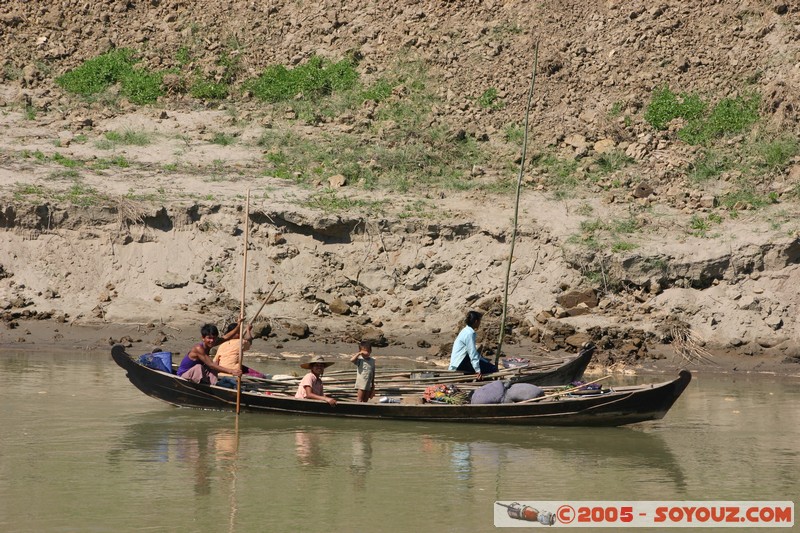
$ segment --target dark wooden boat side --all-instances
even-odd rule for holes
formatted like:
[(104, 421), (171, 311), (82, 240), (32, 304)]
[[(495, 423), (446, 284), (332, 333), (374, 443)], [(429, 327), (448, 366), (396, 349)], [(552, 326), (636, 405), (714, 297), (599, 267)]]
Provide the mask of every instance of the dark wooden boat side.
[[(339, 401), (335, 407), (323, 402), (296, 399), (290, 396), (243, 392), (241, 398), (241, 411), (247, 412), (275, 413), (337, 417), (407, 420), (433, 422), (448, 422), (529, 425), (617, 426), (662, 418), (689, 384), (692, 374), (682, 370), (676, 379), (663, 383), (640, 386), (622, 387), (606, 394), (553, 400), (549, 399), (528, 403), (482, 405), (396, 404), (362, 403)], [(236, 391), (225, 388), (193, 383), (178, 377), (142, 366), (132, 358), (120, 344), (112, 347), (112, 359), (125, 370), (131, 383), (145, 394), (177, 406), (222, 410), (236, 410)]]
[(594, 345), (583, 347), (577, 356), (551, 371), (538, 373), (527, 374), (523, 374), (517, 379), (512, 378), (512, 381), (526, 382), (535, 384), (539, 386), (555, 386), (567, 384), (581, 379), (592, 358), (594, 352), (596, 348)]

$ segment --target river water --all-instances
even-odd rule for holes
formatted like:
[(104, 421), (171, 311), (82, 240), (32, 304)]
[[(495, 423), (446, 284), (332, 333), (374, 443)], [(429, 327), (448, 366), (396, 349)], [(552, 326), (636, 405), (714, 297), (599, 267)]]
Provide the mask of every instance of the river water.
[[(176, 408), (145, 396), (132, 386), (106, 353), (64, 354), (4, 353), (0, 355), (0, 523), (1, 532), (113, 532), (128, 531), (247, 532), (312, 530), (330, 532), (494, 531), (494, 501), (586, 501), (697, 500), (797, 501), (800, 493), (800, 383), (796, 380), (759, 376), (697, 376), (664, 420), (623, 428), (530, 428), (325, 419), (269, 415), (224, 413)], [(272, 372), (281, 371), (272, 364), (255, 367)], [(664, 381), (671, 376), (650, 376), (644, 381)]]

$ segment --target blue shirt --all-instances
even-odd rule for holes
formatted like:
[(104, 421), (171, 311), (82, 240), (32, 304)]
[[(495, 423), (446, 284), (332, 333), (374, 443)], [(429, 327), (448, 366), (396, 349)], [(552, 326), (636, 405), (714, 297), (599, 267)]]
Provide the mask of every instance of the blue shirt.
[(453, 344), (449, 369), (456, 370), (465, 357), (469, 357), (472, 365), (476, 373), (480, 373), (480, 354), (477, 349), (476, 344), (476, 333), (474, 329), (469, 326), (465, 326), (459, 333)]

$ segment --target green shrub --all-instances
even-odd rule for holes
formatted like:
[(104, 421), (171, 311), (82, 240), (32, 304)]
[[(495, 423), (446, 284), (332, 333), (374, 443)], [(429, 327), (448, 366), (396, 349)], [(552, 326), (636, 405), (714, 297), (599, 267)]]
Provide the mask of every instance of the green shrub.
[(42, 187), (38, 185), (15, 183), (13, 194), (14, 200), (19, 201), (28, 196), (44, 197), (46, 194), (46, 190)]
[(626, 105), (622, 102), (617, 101), (613, 104), (608, 113), (610, 118), (616, 118), (620, 116)]
[(128, 129), (121, 132), (111, 131), (105, 133), (105, 138), (112, 143), (126, 145), (145, 146), (150, 144), (150, 138), (145, 132), (138, 132)]
[(139, 61), (133, 57), (135, 51), (128, 49), (116, 49), (86, 61), (80, 66), (55, 79), (56, 83), (69, 92), (85, 96), (89, 96), (103, 92), (114, 83), (121, 83), (120, 93), (134, 104), (143, 105), (155, 102), (157, 98), (163, 94), (161, 86), (164, 72), (151, 72), (144, 69), (136, 69), (132, 67)]
[(644, 116), (645, 120), (654, 128), (660, 130), (664, 130), (668, 127), (669, 122), (676, 118), (683, 118), (689, 121), (696, 119), (702, 115), (705, 111), (706, 106), (697, 95), (684, 93), (679, 96), (672, 92), (667, 86), (659, 88), (655, 91), (650, 103), (647, 108)]
[(615, 241), (612, 245), (611, 249), (612, 253), (617, 253), (621, 252), (628, 251), (635, 249), (639, 246), (636, 244), (624, 241)]
[(343, 211), (354, 208), (364, 208), (371, 209), (380, 205), (381, 201), (369, 201), (351, 198), (344, 196), (338, 196), (335, 190), (327, 189), (322, 192), (311, 195), (303, 204), (308, 207), (318, 209), (329, 212)]
[(721, 173), (730, 168), (730, 163), (727, 157), (714, 150), (706, 150), (701, 152), (699, 156), (694, 162), (689, 165), (688, 174), (689, 178), (694, 182), (701, 183), (712, 179), (718, 177)]
[(116, 49), (86, 61), (80, 66), (56, 78), (56, 83), (69, 92), (87, 96), (99, 93), (121, 80), (124, 75), (130, 72), (136, 61), (133, 57), (133, 51), (129, 49)]
[(738, 206), (743, 206), (746, 208), (758, 209), (777, 202), (778, 199), (776, 193), (770, 193), (766, 196), (759, 193), (750, 188), (746, 187), (745, 188), (735, 191), (723, 195), (720, 202), (722, 206), (730, 210), (738, 209)]
[(759, 166), (773, 171), (780, 171), (785, 169), (790, 164), (792, 160), (800, 151), (800, 144), (795, 136), (789, 135), (785, 135), (772, 140), (758, 143), (754, 147)]
[(620, 150), (612, 150), (610, 151), (599, 155), (597, 159), (597, 163), (602, 174), (609, 174), (626, 166), (634, 162), (634, 159), (630, 157)]
[(618, 233), (628, 234), (636, 232), (639, 228), (639, 222), (635, 218), (631, 217), (626, 219), (618, 220), (613, 221), (613, 232)]
[(505, 105), (503, 101), (499, 98), (497, 88), (491, 87), (483, 92), (477, 100), (478, 105), (483, 109), (488, 109), (495, 110), (502, 109)]
[(510, 123), (506, 125), (503, 131), (503, 135), (506, 142), (513, 144), (519, 145), (521, 146), (524, 140), (524, 136), (525, 132), (524, 127), (518, 124), (514, 123)]
[(221, 132), (217, 132), (212, 138), (211, 143), (216, 144), (222, 146), (228, 146), (235, 143), (236, 141), (235, 137)]
[(101, 199), (101, 197), (97, 190), (87, 185), (80, 183), (74, 183), (66, 193), (60, 196), (75, 205), (85, 207), (97, 204)]
[(58, 163), (65, 167), (69, 168), (73, 168), (81, 166), (81, 162), (64, 156), (59, 153), (54, 153), (52, 157), (53, 161)]
[(394, 87), (391, 83), (384, 79), (379, 79), (370, 87), (361, 92), (361, 101), (372, 100), (376, 102), (382, 102), (390, 96)]
[(226, 98), (230, 92), (227, 84), (200, 79), (194, 82), (191, 87), (189, 92), (192, 97), (205, 100), (217, 100)]
[(159, 72), (150, 72), (139, 69), (132, 69), (128, 72), (123, 74), (121, 81), (121, 94), (131, 102), (138, 105), (142, 105), (154, 103), (158, 97), (164, 94), (162, 87), (163, 73)]
[(184, 66), (188, 64), (191, 60), (191, 52), (188, 46), (181, 46), (176, 53), (176, 60), (179, 65)]
[(274, 103), (289, 100), (301, 93), (307, 98), (314, 99), (331, 94), (336, 91), (341, 91), (353, 88), (358, 80), (358, 75), (351, 61), (346, 59), (336, 63), (332, 63), (317, 56), (313, 56), (307, 62), (292, 69), (288, 69), (282, 65), (274, 65), (267, 68), (259, 77), (245, 83), (245, 88), (253, 92), (256, 97), (262, 100)]
[(672, 119), (681, 118), (688, 122), (678, 133), (678, 138), (692, 145), (707, 144), (713, 139), (732, 133), (742, 132), (758, 120), (759, 97), (755, 94), (721, 99), (709, 113), (706, 104), (695, 94), (684, 93), (679, 96), (665, 86), (655, 90), (645, 113), (645, 119), (654, 129), (665, 130)]
[(718, 103), (707, 117), (698, 117), (692, 120), (678, 132), (678, 138), (690, 144), (707, 144), (713, 139), (732, 133), (737, 133), (743, 131), (757, 121), (759, 117), (758, 113), (759, 97), (754, 95), (746, 97), (726, 98)]

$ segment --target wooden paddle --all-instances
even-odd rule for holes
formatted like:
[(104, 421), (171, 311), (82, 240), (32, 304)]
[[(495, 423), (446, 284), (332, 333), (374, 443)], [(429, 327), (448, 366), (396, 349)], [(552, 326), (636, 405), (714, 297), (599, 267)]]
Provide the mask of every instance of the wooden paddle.
[(545, 399), (563, 395), (582, 388), (588, 385), (593, 384), (606, 379), (612, 377), (612, 375), (607, 375), (592, 381), (561, 391), (555, 393), (542, 396), (522, 401), (516, 403), (529, 403)]
[(240, 374), (237, 378), (236, 413), (238, 417), (240, 410), (242, 380), (241, 373), (242, 367), (244, 335), (245, 302), (246, 286), (247, 261), (249, 238), (249, 208), (250, 190), (248, 187), (247, 191), (244, 215), (244, 245), (242, 275), (241, 304), (239, 319), (239, 343), (238, 366)]

